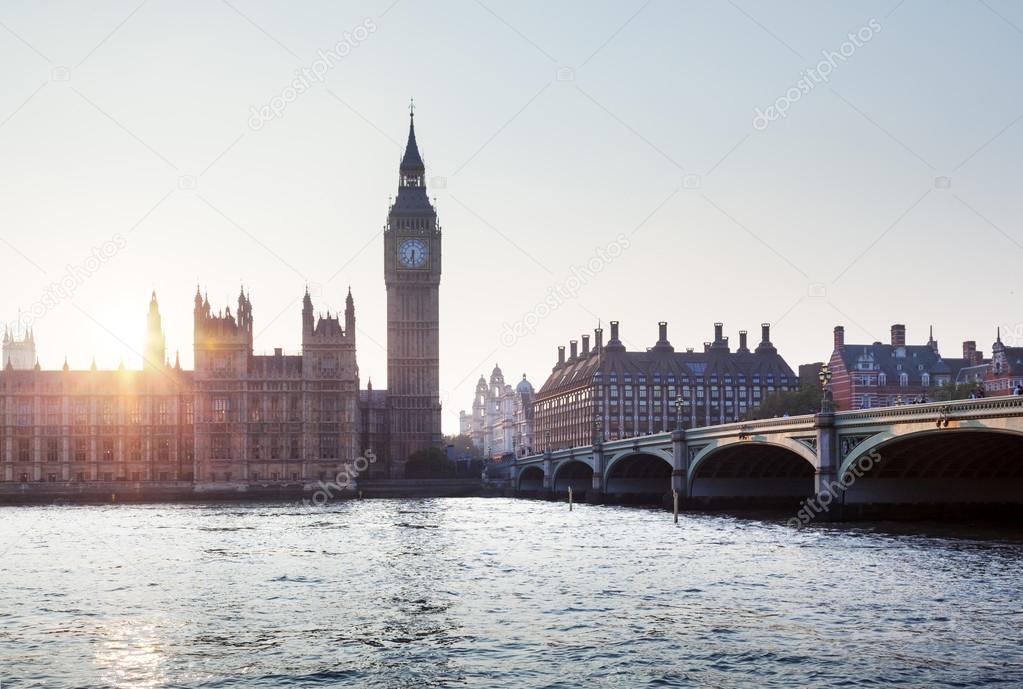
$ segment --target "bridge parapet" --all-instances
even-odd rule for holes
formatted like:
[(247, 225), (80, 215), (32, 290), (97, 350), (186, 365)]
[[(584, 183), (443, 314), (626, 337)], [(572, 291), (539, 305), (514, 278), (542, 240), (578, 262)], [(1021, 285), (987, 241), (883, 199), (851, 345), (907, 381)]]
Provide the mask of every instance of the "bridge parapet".
[(935, 402), (841, 412), (835, 414), (836, 422), (838, 426), (860, 425), (864, 422), (874, 424), (909, 423), (932, 420), (944, 415), (954, 418), (983, 418), (1013, 416), (1023, 416), (1023, 396), (1006, 396), (971, 400), (958, 400), (943, 402)]

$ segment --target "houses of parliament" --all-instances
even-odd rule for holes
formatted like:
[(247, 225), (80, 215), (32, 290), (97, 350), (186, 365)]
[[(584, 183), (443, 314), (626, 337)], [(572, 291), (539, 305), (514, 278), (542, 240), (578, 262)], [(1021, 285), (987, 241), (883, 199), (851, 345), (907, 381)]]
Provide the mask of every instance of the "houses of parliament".
[(407, 143), (399, 168), (398, 192), (390, 208), (384, 235), (384, 276), (387, 298), (387, 389), (361, 388), (357, 361), (355, 301), (349, 290), (343, 314), (316, 315), (307, 289), (301, 310), (302, 353), (287, 356), (278, 347), (272, 355), (253, 355), (253, 305), (243, 289), (234, 308), (215, 309), (197, 288), (194, 298), (194, 371), (168, 361), (156, 293), (149, 300), (142, 370), (69, 370), (66, 359), (62, 370), (42, 370), (36, 358), (34, 332), (4, 333), (0, 387), (0, 480), (7, 482), (186, 481), (198, 484), (307, 484), (334, 479), (342, 468), (371, 451), (377, 459), (369, 468), (370, 476), (401, 478), (407, 457), (419, 449), (442, 446), (439, 391), (439, 287), (441, 272), (441, 230), (425, 186), (425, 166), (415, 138), (414, 120), (411, 116)]

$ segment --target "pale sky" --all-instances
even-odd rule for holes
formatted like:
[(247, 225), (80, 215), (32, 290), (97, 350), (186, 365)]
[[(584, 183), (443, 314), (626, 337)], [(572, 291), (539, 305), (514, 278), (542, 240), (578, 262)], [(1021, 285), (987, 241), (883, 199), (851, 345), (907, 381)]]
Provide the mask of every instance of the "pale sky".
[[(554, 364), (557, 346), (616, 319), (630, 348), (652, 346), (662, 319), (675, 347), (701, 347), (721, 320), (734, 346), (743, 327), (756, 342), (761, 321), (773, 323), (773, 340), (792, 367), (829, 356), (834, 324), (845, 324), (848, 342), (887, 340), (891, 323), (905, 322), (912, 342), (924, 342), (931, 323), (946, 356), (960, 356), (960, 341), (974, 338), (987, 353), (998, 325), (1023, 345), (1018, 289), (1023, 262), (1022, 123), (1023, 5), (1005, 0), (887, 0), (880, 2), (629, 1), (616, 3), (381, 0), (350, 2), (97, 1), (0, 3), (0, 247), (3, 271), (0, 319), (12, 323), (37, 302), (34, 326), (42, 366), (57, 369), (67, 354), (72, 367), (139, 365), (149, 292), (158, 292), (169, 349), (191, 368), (192, 298), (198, 282), (217, 309), (235, 304), (241, 282), (252, 295), (256, 353), (300, 348), (300, 297), (309, 283), (317, 310), (341, 309), (349, 283), (356, 299), (361, 379), (382, 388), (386, 374), (382, 230), (407, 130), (409, 97), (415, 97), (417, 134), (444, 230), (441, 374), (445, 432), (454, 432), (478, 377), (499, 362), (511, 383), (526, 372), (538, 388)], [(272, 119), (251, 127), (252, 111), (268, 104), (347, 35), (346, 53)], [(785, 117), (753, 120), (781, 99)], [(554, 289), (568, 295), (553, 308), (537, 308)], [(74, 288), (52, 300), (46, 292), (63, 279)], [(815, 71), (827, 52), (834, 52), (826, 81)], [(507, 336), (506, 326), (529, 320), (522, 337)], [(65, 279), (68, 265), (92, 267)]]

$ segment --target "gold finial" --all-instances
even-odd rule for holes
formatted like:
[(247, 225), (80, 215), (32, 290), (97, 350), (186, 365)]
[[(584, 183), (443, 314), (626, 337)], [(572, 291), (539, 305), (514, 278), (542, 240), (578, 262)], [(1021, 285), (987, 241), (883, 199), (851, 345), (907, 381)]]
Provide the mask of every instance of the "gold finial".
[(414, 117), (414, 98), (410, 98), (410, 102), (409, 107), (410, 117)]

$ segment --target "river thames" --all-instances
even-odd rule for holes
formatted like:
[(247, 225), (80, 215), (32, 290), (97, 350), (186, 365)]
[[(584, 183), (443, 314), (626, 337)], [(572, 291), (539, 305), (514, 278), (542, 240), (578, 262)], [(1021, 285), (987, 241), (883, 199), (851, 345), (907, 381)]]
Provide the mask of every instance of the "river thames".
[(499, 499), (359, 500), (308, 510), (292, 504), (170, 505), (0, 508), (0, 684), (7, 687), (585, 687), (955, 687), (1023, 684), (1023, 540), (1018, 533), (918, 525), (864, 524), (789, 528), (783, 519), (751, 520), (715, 515), (683, 515), (678, 526), (662, 511), (540, 502)]

